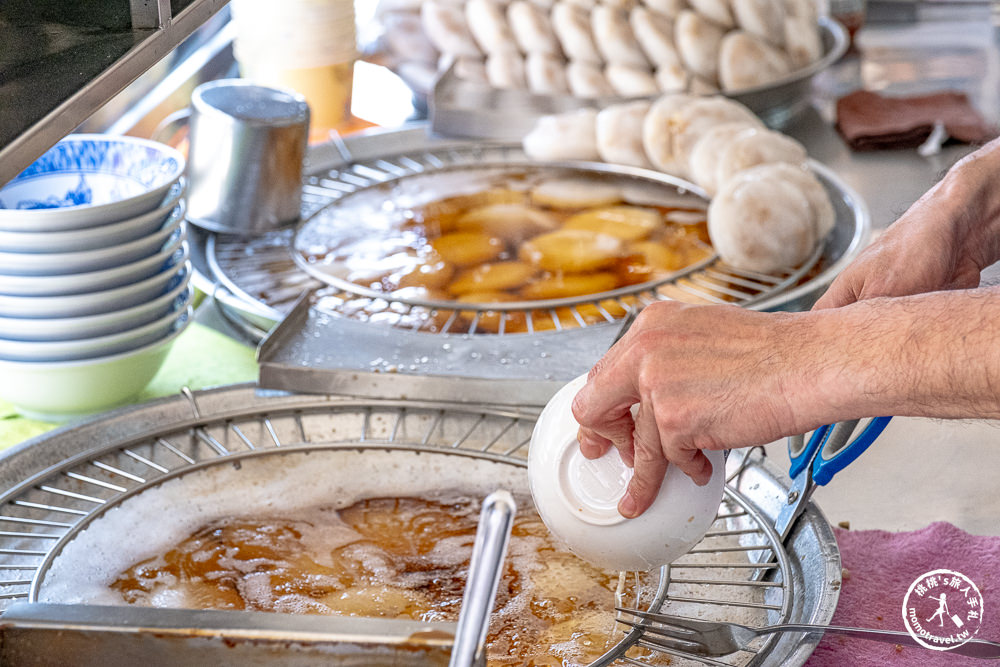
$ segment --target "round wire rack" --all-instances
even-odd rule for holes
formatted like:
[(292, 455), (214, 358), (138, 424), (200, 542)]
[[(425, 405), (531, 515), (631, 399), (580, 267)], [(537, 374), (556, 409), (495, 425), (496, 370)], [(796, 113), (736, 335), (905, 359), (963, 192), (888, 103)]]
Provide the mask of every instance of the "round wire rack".
[[(186, 394), (193, 412), (189, 418), (142, 434), (108, 439), (107, 444), (78, 453), (19, 482), (0, 498), (0, 611), (16, 600), (35, 600), (47, 570), (65, 545), (97, 518), (143, 490), (200, 468), (262, 455), (366, 449), (418, 451), (479, 458), (525, 468), (528, 445), (538, 412), (432, 402), (345, 400), (333, 403), (322, 397), (304, 397), (263, 410), (258, 406), (236, 405), (227, 412), (203, 417), (194, 396)], [(737, 482), (750, 457), (746, 455), (741, 466), (732, 467), (721, 509), (709, 533), (689, 554), (660, 571), (655, 593), (641, 604), (644, 610), (732, 620), (752, 608), (761, 624), (787, 622), (800, 591), (795, 590), (795, 563), (781, 544), (768, 519)], [(766, 659), (778, 635), (774, 635), (725, 662), (684, 654), (661, 646), (641, 628), (622, 627), (615, 633), (613, 647), (592, 666), (662, 664), (664, 654), (702, 664), (760, 665)], [(640, 600), (616, 599), (616, 606), (637, 606)]]
[[(659, 280), (580, 297), (530, 302), (485, 304), (453, 304), (382, 294), (342, 281), (330, 286), (311, 276), (293, 261), (290, 249), (295, 231), (285, 228), (250, 239), (210, 235), (205, 243), (209, 268), (220, 285), (241, 300), (260, 304), (281, 314), (286, 313), (304, 291), (315, 291), (316, 307), (335, 315), (429, 333), (511, 334), (513, 320), (527, 333), (585, 327), (620, 320), (628, 312), (662, 300), (752, 306), (803, 282), (824, 252), (821, 246), (797, 269), (772, 275), (733, 268), (713, 255)], [(409, 176), (470, 166), (526, 164), (530, 162), (519, 145), (479, 143), (416, 151), (364, 161), (310, 175), (305, 180), (303, 191), (303, 220), (309, 221), (345, 196), (373, 186)], [(634, 176), (675, 186), (679, 192), (700, 193), (695, 186), (673, 177), (640, 169), (595, 163), (585, 166), (592, 172)]]

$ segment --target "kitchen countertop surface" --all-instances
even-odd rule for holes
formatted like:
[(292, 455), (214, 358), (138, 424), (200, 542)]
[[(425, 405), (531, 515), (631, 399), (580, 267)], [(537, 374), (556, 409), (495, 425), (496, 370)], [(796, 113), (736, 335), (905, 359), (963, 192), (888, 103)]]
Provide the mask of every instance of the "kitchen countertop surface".
[[(924, 5), (918, 11), (918, 22), (868, 25), (858, 33), (858, 48), (817, 79), (814, 108), (796, 118), (784, 131), (806, 144), (811, 156), (833, 168), (868, 203), (876, 233), (889, 225), (955, 162), (971, 150), (971, 146), (949, 145), (938, 155), (923, 159), (913, 149), (860, 153), (850, 151), (833, 128), (835, 99), (858, 88), (899, 95), (923, 94), (945, 90), (962, 90), (989, 121), (1000, 122), (1000, 36), (986, 5), (961, 7)], [(1000, 468), (1000, 422), (934, 420), (896, 417), (868, 452), (827, 485), (816, 490), (814, 498), (833, 523), (848, 521), (853, 529), (914, 530), (935, 521), (948, 521), (974, 534), (1000, 535), (1000, 496), (996, 492)], [(772, 459), (787, 468), (788, 458), (784, 441), (766, 448)], [(996, 265), (984, 273), (984, 281), (995, 283), (1000, 272)]]
[[(886, 227), (971, 148), (963, 145), (947, 146), (939, 155), (922, 159), (913, 150), (852, 153), (832, 128), (835, 99), (860, 87), (892, 94), (919, 94), (949, 89), (965, 91), (988, 120), (1000, 122), (1000, 40), (987, 5), (941, 5), (917, 5), (909, 22), (868, 24), (860, 31), (856, 49), (817, 79), (814, 108), (803, 113), (783, 130), (805, 143), (812, 157), (832, 167), (869, 203), (875, 232)], [(896, 417), (876, 443), (862, 458), (814, 496), (832, 522), (850, 521), (851, 528), (918, 529), (933, 521), (948, 521), (972, 533), (1000, 535), (1000, 494), (996, 494), (996, 476), (1000, 474), (1000, 422), (954, 422)], [(227, 325), (208, 304), (202, 304), (197, 321), (237, 338), (240, 334)], [(15, 443), (14, 419), (5, 419), (0, 405), (0, 447)], [(787, 468), (787, 454), (783, 442), (767, 447), (774, 461)], [(49, 426), (35, 422), (20, 437), (42, 432)], [(221, 369), (215, 382), (234, 381)], [(213, 378), (201, 376), (201, 386), (210, 385)], [(183, 336), (203, 335), (200, 329), (192, 329)], [(181, 388), (164, 385), (165, 393)], [(183, 359), (173, 364), (183, 370)]]

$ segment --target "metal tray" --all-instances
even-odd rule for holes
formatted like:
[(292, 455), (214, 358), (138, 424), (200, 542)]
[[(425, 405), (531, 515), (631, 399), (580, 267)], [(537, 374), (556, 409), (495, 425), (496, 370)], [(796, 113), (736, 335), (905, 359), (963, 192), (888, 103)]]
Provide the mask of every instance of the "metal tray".
[[(56, 554), (97, 517), (146, 488), (202, 468), (231, 462), (238, 469), (241, 461), (260, 456), (315, 456), (338, 451), (423, 451), (523, 467), (531, 429), (539, 406), (500, 407), (438, 401), (383, 399), (366, 400), (257, 391), (251, 384), (180, 395), (113, 412), (92, 420), (47, 434), (7, 451), (0, 459), (0, 520), (8, 530), (0, 533), (0, 609), (34, 594), (39, 577)], [(763, 600), (769, 623), (779, 619), (807, 623), (829, 623), (836, 605), (841, 581), (840, 559), (832, 529), (817, 507), (810, 503), (782, 550), (778, 548)], [(764, 459), (759, 449), (729, 457), (727, 497), (714, 529), (717, 535), (738, 536), (743, 551), (756, 552), (775, 544), (771, 525), (788, 498), (789, 481)], [(802, 665), (819, 639), (786, 634), (770, 639), (758, 653), (742, 656), (740, 665)], [(687, 556), (661, 572), (659, 599), (683, 601), (670, 593), (672, 584), (704, 584), (700, 604), (730, 606), (720, 588), (698, 580), (712, 577), (707, 569), (688, 569)], [(462, 396), (462, 386), (426, 377), (410, 380), (423, 383), (427, 394)], [(272, 639), (285, 631), (290, 639), (284, 650), (295, 650), (307, 639), (290, 620), (268, 630)], [(608, 654), (593, 665), (625, 664), (619, 648), (641, 641), (641, 633), (625, 635), (616, 654)], [(161, 619), (176, 636), (197, 625), (192, 615)], [(14, 610), (13, 629), (39, 624), (28, 607)], [(49, 629), (79, 631), (81, 626), (64, 614)], [(702, 553), (732, 552), (734, 548), (700, 547)], [(158, 637), (159, 627), (151, 625), (144, 631)], [(117, 622), (112, 618), (105, 629), (115, 631)]]
[[(566, 96), (540, 95), (519, 90), (497, 89), (484, 84), (462, 80), (455, 75), (453, 66), (444, 71), (435, 85), (430, 103), (432, 131), (445, 136), (472, 137), (497, 141), (520, 141), (533, 127), (539, 117), (585, 107), (603, 108), (626, 100), (616, 97), (589, 100)], [(749, 108), (772, 128), (781, 128), (810, 104), (811, 87), (814, 76), (829, 67), (844, 55), (849, 44), (845, 28), (834, 19), (824, 18), (818, 20), (825, 53), (819, 60), (772, 83), (751, 88), (722, 93)]]
[[(257, 357), (260, 366), (259, 383), (263, 388), (313, 393), (389, 398), (421, 397), (430, 400), (444, 399), (470, 403), (543, 405), (563, 384), (588, 371), (613, 343), (623, 326), (617, 322), (530, 336), (491, 336), (485, 346), (477, 337), (466, 335), (430, 336), (416, 332), (372, 325), (334, 316), (312, 307), (312, 299), (306, 294), (258, 346)], [(448, 380), (461, 379), (463, 390), (458, 398)], [(427, 383), (428, 376), (439, 381)]]

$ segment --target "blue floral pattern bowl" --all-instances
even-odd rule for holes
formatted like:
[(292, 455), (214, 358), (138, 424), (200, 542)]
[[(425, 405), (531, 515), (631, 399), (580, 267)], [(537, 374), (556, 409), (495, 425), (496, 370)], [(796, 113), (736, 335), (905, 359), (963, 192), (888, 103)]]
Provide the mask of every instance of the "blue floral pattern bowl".
[(116, 222), (154, 210), (163, 203), (172, 185), (180, 179), (185, 167), (184, 157), (173, 148), (153, 141), (134, 137), (87, 134), (68, 135), (0, 190), (0, 231), (41, 232), (81, 229)]
[(43, 233), (0, 231), (0, 252), (39, 253), (52, 253), (82, 251), (101, 248), (138, 239), (155, 232), (179, 209), (183, 206), (185, 189), (185, 180), (183, 178), (172, 185), (164, 202), (160, 207), (138, 216), (120, 221), (77, 230), (53, 231)]

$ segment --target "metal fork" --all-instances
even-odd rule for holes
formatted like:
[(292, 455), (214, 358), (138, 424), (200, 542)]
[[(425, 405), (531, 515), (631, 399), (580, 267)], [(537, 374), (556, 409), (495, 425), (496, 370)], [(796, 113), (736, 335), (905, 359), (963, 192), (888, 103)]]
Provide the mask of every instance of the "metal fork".
[[(901, 645), (921, 646), (908, 632), (805, 624), (784, 624), (755, 628), (728, 622), (712, 622), (625, 608), (616, 607), (617, 611), (642, 619), (636, 622), (619, 617), (618, 622), (643, 631), (645, 640), (654, 646), (691, 655), (711, 657), (721, 656), (744, 650), (754, 650), (748, 647), (751, 641), (759, 636), (780, 632), (821, 633), (827, 632), (848, 635), (866, 639)], [(954, 653), (975, 658), (1000, 659), (1000, 643), (974, 638), (948, 651)]]

